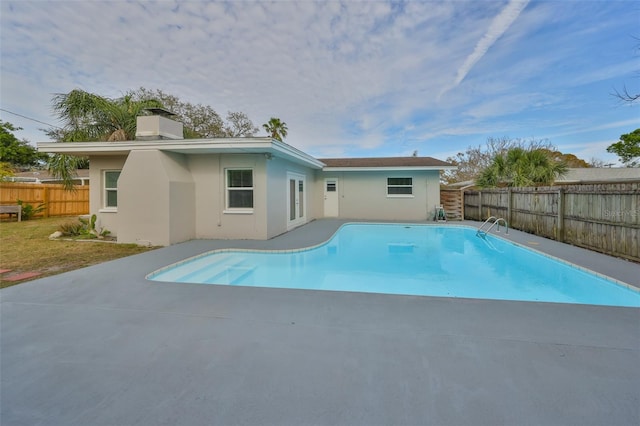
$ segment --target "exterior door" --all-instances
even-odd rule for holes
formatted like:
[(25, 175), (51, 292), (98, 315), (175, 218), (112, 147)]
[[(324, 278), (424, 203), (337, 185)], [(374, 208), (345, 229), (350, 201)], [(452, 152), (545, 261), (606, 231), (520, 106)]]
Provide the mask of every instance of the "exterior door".
[(287, 186), (288, 212), (287, 229), (306, 223), (306, 183), (305, 176), (292, 173), (287, 173)]
[(324, 217), (339, 217), (339, 203), (338, 178), (327, 178), (324, 182)]

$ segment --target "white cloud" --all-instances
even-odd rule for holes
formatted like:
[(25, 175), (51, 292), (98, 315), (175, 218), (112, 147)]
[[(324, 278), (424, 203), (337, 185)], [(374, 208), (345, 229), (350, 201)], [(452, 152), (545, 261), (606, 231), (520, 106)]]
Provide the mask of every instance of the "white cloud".
[[(570, 127), (570, 130), (557, 133), (547, 136), (549, 138), (555, 138), (563, 136), (590, 133), (603, 130), (627, 128), (631, 131), (640, 126), (640, 118), (632, 118), (632, 119), (608, 122), (602, 124), (586, 126), (577, 126), (582, 123), (568, 123), (567, 127)], [(619, 133), (614, 137), (617, 137), (623, 133)]]
[[(621, 44), (611, 33), (622, 34), (632, 29), (634, 20), (607, 8), (621, 8), (619, 4), (588, 3), (586, 12), (561, 2), (539, 3), (491, 1), (475, 2), (300, 1), (272, 2), (256, 1), (210, 2), (66, 1), (4, 0), (0, 3), (1, 71), (0, 87), (2, 107), (45, 121), (53, 121), (49, 107), (52, 94), (79, 88), (112, 97), (142, 86), (167, 92), (190, 102), (211, 105), (223, 116), (229, 111), (245, 111), (258, 126), (274, 115), (286, 121), (290, 131), (287, 141), (301, 149), (317, 155), (375, 155), (380, 152), (405, 153), (418, 149), (421, 154), (443, 151), (442, 140), (456, 148), (484, 142), (488, 134), (521, 136), (572, 132), (575, 117), (598, 124), (604, 122), (602, 107), (587, 111), (584, 105), (572, 105), (571, 98), (577, 96), (566, 82), (613, 77), (628, 69), (630, 59), (592, 60), (588, 45), (615, 46)], [(573, 67), (564, 59), (571, 57), (571, 62), (598, 63), (599, 68)], [(42, 140), (41, 125), (30, 123), (36, 140)], [(621, 109), (620, 119), (606, 122), (631, 120), (631, 112)]]
[(493, 20), (485, 33), (476, 45), (473, 51), (457, 71), (455, 80), (451, 86), (445, 88), (440, 94), (441, 96), (448, 91), (458, 86), (467, 75), (477, 62), (481, 60), (494, 43), (507, 31), (527, 5), (529, 1), (511, 0), (507, 5)]
[(619, 167), (623, 166), (616, 155), (607, 152), (606, 148), (611, 145), (614, 141), (591, 141), (587, 142), (583, 142), (575, 144), (564, 144), (558, 147), (563, 152), (569, 152), (588, 162), (593, 159), (600, 160), (614, 167)]

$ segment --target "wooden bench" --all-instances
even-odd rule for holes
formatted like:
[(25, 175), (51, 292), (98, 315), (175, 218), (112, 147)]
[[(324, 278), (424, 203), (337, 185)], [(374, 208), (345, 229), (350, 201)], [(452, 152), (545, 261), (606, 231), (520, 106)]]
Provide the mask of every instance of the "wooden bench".
[(0, 205), (0, 214), (9, 214), (9, 216), (14, 215), (16, 215), (19, 223), (21, 220), (22, 206), (18, 205)]

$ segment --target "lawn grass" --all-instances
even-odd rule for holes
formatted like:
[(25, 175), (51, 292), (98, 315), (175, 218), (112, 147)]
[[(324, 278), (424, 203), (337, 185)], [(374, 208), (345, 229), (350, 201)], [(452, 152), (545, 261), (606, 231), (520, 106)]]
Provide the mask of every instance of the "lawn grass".
[(59, 217), (36, 219), (19, 222), (14, 219), (0, 221), (0, 269), (8, 269), (12, 272), (0, 275), (0, 289), (30, 280), (28, 279), (15, 282), (4, 279), (14, 273), (27, 272), (39, 272), (39, 276), (31, 279), (52, 275), (151, 250), (154, 248), (143, 247), (133, 244), (118, 244), (92, 241), (86, 242), (81, 241), (49, 240), (49, 235), (58, 230), (60, 224), (78, 221), (78, 217)]

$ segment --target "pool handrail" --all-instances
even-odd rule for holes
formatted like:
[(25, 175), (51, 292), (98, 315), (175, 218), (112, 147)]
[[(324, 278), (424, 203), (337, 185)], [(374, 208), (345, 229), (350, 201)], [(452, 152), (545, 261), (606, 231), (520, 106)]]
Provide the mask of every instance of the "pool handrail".
[[(498, 218), (494, 216), (490, 216), (478, 229), (476, 233), (477, 236), (486, 236), (490, 232), (493, 227), (497, 225), (496, 232), (500, 232), (500, 222), (502, 221), (506, 229), (507, 236), (509, 229), (507, 221), (503, 218)], [(483, 230), (484, 226), (491, 223), (487, 230)]]

